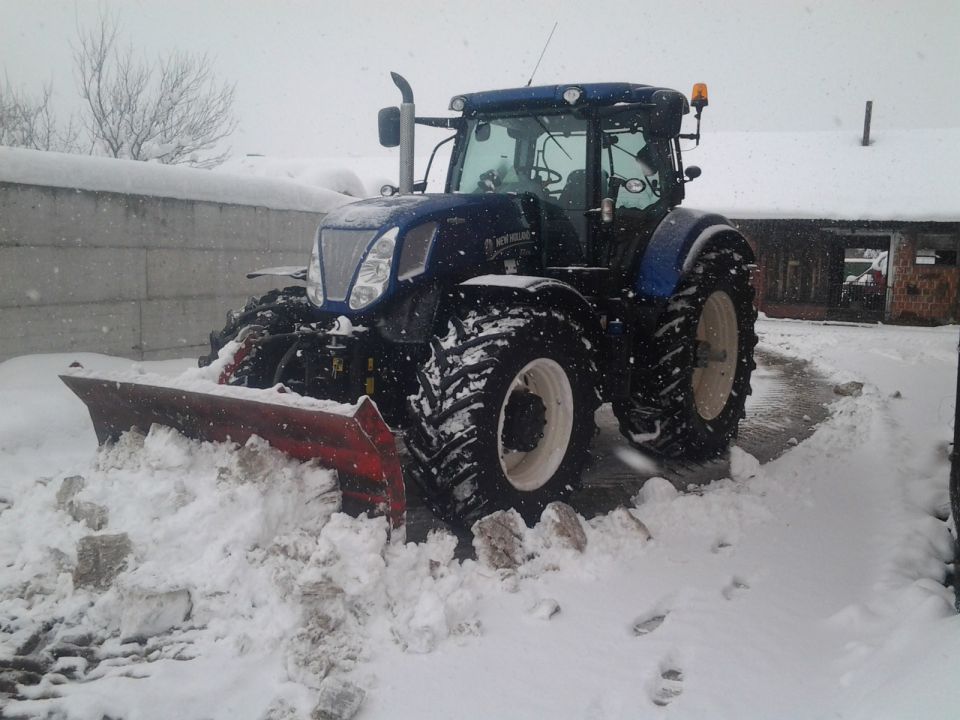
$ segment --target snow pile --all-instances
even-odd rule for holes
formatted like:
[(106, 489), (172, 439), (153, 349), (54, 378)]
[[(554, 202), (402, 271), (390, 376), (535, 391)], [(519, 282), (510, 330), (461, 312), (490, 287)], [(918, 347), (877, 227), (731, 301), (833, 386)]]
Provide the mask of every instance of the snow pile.
[(302, 184), (283, 179), (253, 178), (240, 175), (138, 161), (38, 151), (0, 146), (0, 181), (13, 183), (131, 194), (263, 207), (281, 210), (291, 210), (324, 213), (351, 201), (350, 197), (323, 187)]
[[(236, 703), (265, 705), (288, 679), (283, 666), (293, 658), (292, 637), (304, 611), (293, 588), (305, 562), (296, 549), (307, 542), (316, 545), (322, 529), (340, 501), (333, 474), (312, 464), (299, 464), (254, 441), (235, 452), (230, 446), (194, 443), (165, 428), (156, 427), (145, 437), (128, 432), (117, 445), (103, 449), (83, 477), (39, 479), (32, 491), (17, 497), (3, 515), (0, 534), (4, 557), (0, 574), (0, 611), (10, 632), (8, 648), (48, 666), (43, 682), (25, 689), (24, 696), (37, 699), (14, 710), (39, 716), (67, 703), (74, 717), (129, 716), (149, 698), (157, 717), (170, 717), (209, 693), (198, 688), (213, 681), (222, 691), (237, 692)], [(95, 534), (83, 509), (98, 508), (105, 523)], [(200, 716), (224, 716), (216, 706), (197, 711)], [(91, 562), (82, 557), (86, 548), (97, 556)], [(347, 660), (331, 651), (332, 663)], [(106, 559), (119, 546), (118, 557)]]

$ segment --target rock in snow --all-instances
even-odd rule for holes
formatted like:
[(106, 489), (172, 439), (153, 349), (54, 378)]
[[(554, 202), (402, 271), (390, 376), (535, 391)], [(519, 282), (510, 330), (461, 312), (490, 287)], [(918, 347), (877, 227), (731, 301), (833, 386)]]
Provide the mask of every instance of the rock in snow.
[(611, 525), (617, 529), (622, 530), (635, 536), (642, 541), (647, 541), (651, 539), (652, 535), (646, 525), (625, 507), (619, 507), (610, 512), (607, 517)]
[(587, 543), (587, 538), (578, 514), (572, 507), (562, 502), (553, 502), (546, 507), (541, 518), (541, 525), (548, 543), (552, 546), (566, 547), (581, 552), (585, 550)]
[(79, 492), (85, 487), (86, 481), (81, 475), (73, 475), (63, 479), (57, 493), (56, 497), (57, 505), (62, 509), (67, 509), (68, 505)]
[(123, 608), (120, 625), (121, 642), (141, 642), (152, 637), (168, 632), (188, 618), (192, 609), (192, 600), (190, 592), (186, 589), (181, 589), (164, 592), (154, 592), (136, 589), (124, 591), (123, 598)]
[(111, 535), (93, 535), (82, 538), (77, 545), (77, 564), (73, 574), (74, 587), (89, 587), (101, 590), (107, 588), (113, 580), (127, 565), (127, 559), (132, 550), (130, 539), (126, 533)]
[(355, 684), (334, 676), (328, 676), (321, 684), (318, 703), (311, 714), (312, 720), (349, 720), (356, 715), (365, 697), (365, 691)]
[(863, 382), (851, 381), (833, 386), (833, 391), (836, 395), (858, 397), (862, 395), (863, 386)]
[(70, 515), (75, 521), (85, 523), (91, 530), (96, 531), (102, 530), (107, 525), (109, 516), (107, 508), (96, 503), (72, 500), (67, 505), (67, 510)]
[(514, 510), (498, 511), (479, 520), (472, 526), (473, 544), (480, 562), (494, 569), (504, 569), (517, 568), (523, 560), (523, 538), (525, 525), (520, 515)]

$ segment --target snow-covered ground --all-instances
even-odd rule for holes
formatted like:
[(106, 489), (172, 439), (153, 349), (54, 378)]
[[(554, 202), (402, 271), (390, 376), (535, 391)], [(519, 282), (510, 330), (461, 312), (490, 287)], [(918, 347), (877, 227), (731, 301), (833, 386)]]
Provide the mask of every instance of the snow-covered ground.
[[(453, 560), (454, 538), (437, 533), (421, 545), (390, 546), (383, 522), (335, 514), (329, 473), (254, 446), (240, 451), (192, 442), (163, 429), (99, 452), (84, 408), (55, 377), (74, 358), (93, 370), (128, 371), (130, 362), (93, 355), (22, 357), (0, 364), (0, 674), (16, 652), (45, 661), (40, 684), (24, 685), (0, 715), (69, 718), (303, 718), (332, 698), (361, 705), (356, 718), (871, 718), (955, 718), (960, 704), (960, 618), (953, 613), (953, 592), (942, 585), (953, 553), (947, 521), (948, 440), (952, 437), (958, 327), (927, 329), (761, 320), (761, 347), (810, 360), (834, 382), (862, 381), (862, 395), (837, 397), (826, 420), (809, 439), (763, 467), (739, 449), (732, 452), (731, 478), (679, 494), (664, 480), (650, 479), (631, 507), (585, 523), (586, 549), (571, 549), (546, 521), (525, 533), (519, 568), (499, 571), (482, 562)], [(74, 587), (81, 538), (123, 534), (129, 542), (125, 567), (107, 587)], [(150, 371), (173, 376), (193, 364), (188, 360), (142, 364)]]

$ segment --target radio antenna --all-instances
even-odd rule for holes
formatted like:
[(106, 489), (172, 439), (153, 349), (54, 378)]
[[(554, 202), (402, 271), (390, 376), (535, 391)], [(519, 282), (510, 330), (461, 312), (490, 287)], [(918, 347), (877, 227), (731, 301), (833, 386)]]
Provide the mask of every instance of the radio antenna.
[(559, 22), (555, 22), (553, 27), (549, 35), (539, 58), (534, 68), (530, 78), (526, 84), (526, 88), (532, 85), (531, 84), (547, 49)]

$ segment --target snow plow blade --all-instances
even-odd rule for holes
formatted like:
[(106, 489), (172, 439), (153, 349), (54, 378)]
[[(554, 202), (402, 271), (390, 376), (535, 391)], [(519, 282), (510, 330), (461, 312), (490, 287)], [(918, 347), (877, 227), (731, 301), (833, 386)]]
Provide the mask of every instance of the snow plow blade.
[(338, 414), (266, 400), (260, 392), (256, 399), (204, 393), (168, 387), (61, 374), (61, 379), (87, 406), (100, 445), (115, 440), (124, 432), (135, 428), (145, 433), (155, 423), (173, 428), (185, 436), (203, 441), (244, 443), (253, 435), (259, 436), (275, 448), (301, 461), (317, 460), (320, 465), (338, 471), (345, 512), (355, 515), (365, 512), (388, 517), (393, 539), (402, 541), (406, 507), (403, 477), (392, 433), (371, 401), (364, 396), (352, 414)]

